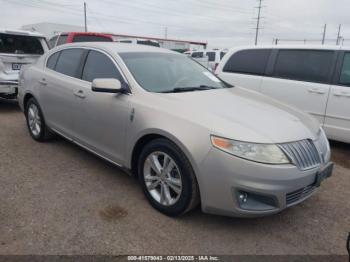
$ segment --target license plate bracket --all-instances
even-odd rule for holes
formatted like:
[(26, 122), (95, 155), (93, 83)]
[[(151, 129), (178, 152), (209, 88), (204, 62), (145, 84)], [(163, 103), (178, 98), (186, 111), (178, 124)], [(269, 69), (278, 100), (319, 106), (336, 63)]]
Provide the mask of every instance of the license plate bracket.
[(316, 177), (315, 186), (318, 187), (321, 185), (322, 181), (331, 176), (333, 171), (334, 165), (334, 163), (330, 162), (319, 171), (317, 172)]

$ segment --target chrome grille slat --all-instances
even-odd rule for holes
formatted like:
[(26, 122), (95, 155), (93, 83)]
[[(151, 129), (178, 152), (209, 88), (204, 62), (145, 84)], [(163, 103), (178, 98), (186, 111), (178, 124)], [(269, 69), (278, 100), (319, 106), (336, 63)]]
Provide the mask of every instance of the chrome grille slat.
[(293, 204), (293, 203), (303, 199), (306, 197), (307, 197), (313, 193), (316, 187), (315, 188), (315, 184), (311, 184), (303, 188), (298, 189), (298, 190), (291, 192), (286, 195), (286, 202), (287, 206)]
[(305, 164), (306, 159), (303, 158), (300, 152), (300, 149), (299, 144), (297, 148), (296, 143), (295, 145), (294, 143), (290, 145), (293, 147), (294, 151), (296, 154), (298, 158), (298, 160), (300, 164), (300, 166), (304, 166)]
[(284, 143), (279, 145), (280, 147), (290, 159), (299, 169), (304, 170), (312, 168), (317, 166), (321, 163), (321, 159), (318, 151), (312, 140), (300, 140), (302, 141), (298, 141), (289, 143)]
[(305, 158), (309, 160), (309, 162), (313, 164), (314, 166), (317, 163), (313, 156), (313, 154), (308, 154), (307, 147), (307, 145), (305, 141), (301, 141), (300, 146), (301, 146), (301, 150), (304, 152)]

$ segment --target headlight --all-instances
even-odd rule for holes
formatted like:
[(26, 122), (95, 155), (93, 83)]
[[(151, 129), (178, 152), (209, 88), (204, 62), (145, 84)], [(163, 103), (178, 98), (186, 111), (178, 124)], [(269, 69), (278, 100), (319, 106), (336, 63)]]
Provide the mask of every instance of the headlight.
[(219, 149), (235, 156), (254, 161), (263, 163), (272, 164), (285, 164), (290, 163), (289, 159), (286, 156), (278, 146), (274, 144), (261, 144), (245, 142), (237, 141), (223, 138), (215, 136), (211, 136), (211, 141), (213, 146)]

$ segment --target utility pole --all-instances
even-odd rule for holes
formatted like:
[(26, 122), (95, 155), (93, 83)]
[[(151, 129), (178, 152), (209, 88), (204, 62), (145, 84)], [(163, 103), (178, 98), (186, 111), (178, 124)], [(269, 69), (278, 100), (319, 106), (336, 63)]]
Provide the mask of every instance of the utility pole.
[(168, 33), (168, 29), (169, 28), (165, 27), (165, 39), (167, 39)]
[(341, 28), (341, 24), (339, 24), (337, 37), (336, 41), (336, 45), (339, 45), (340, 35)]
[(322, 45), (324, 45), (325, 41), (326, 32), (327, 24), (324, 25), (323, 34), (322, 41)]
[(85, 28), (85, 32), (87, 32), (87, 18), (86, 9), (87, 5), (86, 7), (86, 2), (84, 2), (84, 20)]
[(259, 6), (255, 8), (258, 8), (258, 15), (256, 19), (257, 19), (257, 24), (255, 30), (256, 30), (255, 39), (255, 45), (257, 45), (258, 41), (259, 29), (261, 29), (260, 26), (261, 15), (262, 3), (263, 0), (258, 0), (259, 2)]

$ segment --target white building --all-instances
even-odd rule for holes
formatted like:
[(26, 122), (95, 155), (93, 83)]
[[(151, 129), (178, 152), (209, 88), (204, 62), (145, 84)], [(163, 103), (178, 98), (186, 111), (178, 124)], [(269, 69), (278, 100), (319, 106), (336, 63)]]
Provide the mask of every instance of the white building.
[[(172, 39), (168, 39), (145, 36), (128, 35), (106, 32), (102, 33), (107, 33), (113, 35), (117, 39), (129, 38), (144, 39), (153, 40), (158, 41), (161, 47), (182, 52), (192, 49), (206, 49), (207, 45), (207, 42), (203, 42), (187, 40)], [(40, 23), (24, 25), (20, 28), (23, 30), (38, 32), (44, 35), (48, 39), (59, 33), (64, 32), (83, 32), (85, 31), (83, 26), (80, 26), (64, 24), (49, 23), (43, 22), (45, 23)]]
[(32, 24), (24, 25), (20, 28), (23, 30), (38, 32), (44, 35), (48, 39), (61, 32), (84, 32), (84, 27), (82, 26), (70, 25), (66, 24), (46, 23), (35, 23), (37, 24)]

